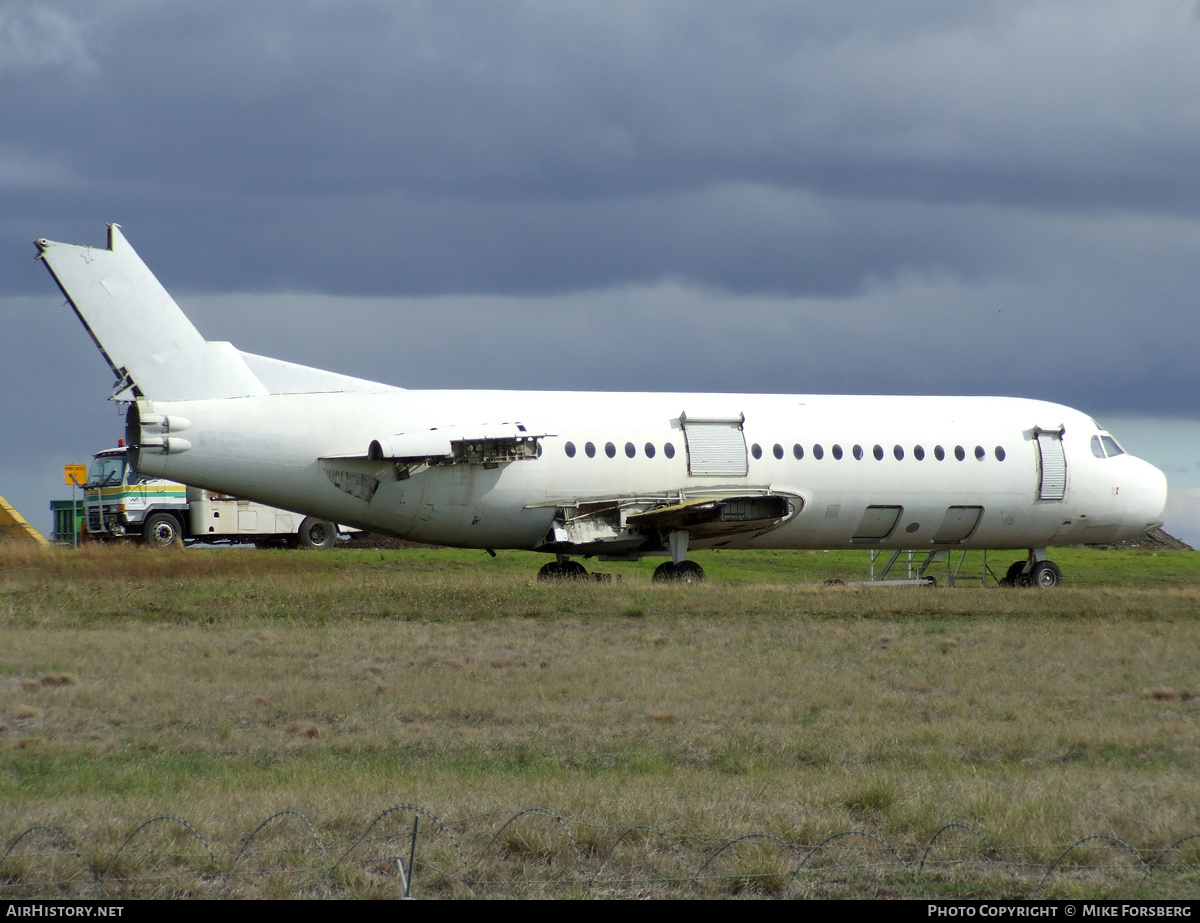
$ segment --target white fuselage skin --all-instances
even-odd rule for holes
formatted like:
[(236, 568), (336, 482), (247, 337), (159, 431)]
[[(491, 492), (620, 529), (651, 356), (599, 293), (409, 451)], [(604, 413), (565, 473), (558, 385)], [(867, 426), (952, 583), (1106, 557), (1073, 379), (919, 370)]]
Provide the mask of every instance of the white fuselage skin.
[[(138, 401), (138, 412), (185, 418), (190, 449), (177, 455), (141, 451), (141, 471), (411, 540), (464, 547), (550, 550), (547, 537), (558, 511), (595, 498), (682, 498), (711, 487), (718, 493), (767, 492), (791, 497), (796, 511), (773, 528), (705, 539), (693, 535), (691, 547), (934, 549), (951, 508), (983, 509), (953, 545), (960, 548), (1015, 549), (1110, 541), (1136, 536), (1160, 523), (1166, 500), (1166, 478), (1156, 467), (1125, 453), (1101, 458), (1091, 447), (1101, 430), (1089, 416), (1058, 404), (1013, 398), (467, 391), (411, 391), (383, 388), (376, 392), (286, 394), (190, 401)], [(365, 458), (371, 440), (456, 424), (516, 423), (541, 435), (539, 456), (495, 465), (429, 466), (398, 480), (388, 459), (370, 463)], [(699, 477), (691, 475), (682, 417), (742, 418), (749, 470), (744, 477)], [(1067, 477), (1061, 499), (1040, 499), (1038, 428), (1060, 430)], [(379, 486), (368, 500), (334, 485), (321, 460), (341, 457), (378, 476)], [(864, 515), (880, 506), (901, 511), (884, 537), (862, 539)], [(571, 553), (604, 553), (604, 548), (580, 546)]]

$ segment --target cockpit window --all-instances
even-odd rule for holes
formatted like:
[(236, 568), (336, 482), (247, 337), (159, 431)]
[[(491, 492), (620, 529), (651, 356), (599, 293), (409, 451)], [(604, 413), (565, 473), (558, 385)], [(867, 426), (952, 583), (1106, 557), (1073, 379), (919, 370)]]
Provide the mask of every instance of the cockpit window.
[(1124, 450), (1117, 443), (1114, 438), (1108, 435), (1101, 435), (1101, 439), (1108, 456), (1113, 457), (1119, 455), (1124, 454)]
[(1102, 459), (1106, 457), (1100, 441), (1100, 437), (1096, 435), (1093, 435), (1090, 442), (1092, 454), (1096, 457)]

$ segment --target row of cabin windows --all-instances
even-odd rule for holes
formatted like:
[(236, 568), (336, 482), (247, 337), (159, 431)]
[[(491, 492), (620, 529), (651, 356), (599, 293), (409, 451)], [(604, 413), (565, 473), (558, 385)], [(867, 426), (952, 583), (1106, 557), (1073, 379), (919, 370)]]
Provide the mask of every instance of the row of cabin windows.
[[(905, 448), (898, 444), (893, 446), (891, 455), (898, 461), (905, 459)], [(927, 452), (922, 445), (915, 445), (912, 450), (913, 457), (919, 461), (924, 460)], [(940, 462), (946, 458), (947, 452), (941, 445), (936, 445), (933, 450), (933, 457)], [(834, 459), (841, 460), (844, 454), (842, 446), (834, 443), (829, 452)], [(805, 450), (799, 443), (792, 446), (792, 455), (796, 460), (804, 459)], [(811, 450), (813, 458), (820, 461), (824, 456), (824, 449), (821, 444), (814, 444)], [(870, 452), (876, 460), (883, 460), (886, 453), (881, 445), (876, 444)], [(966, 460), (967, 450), (959, 444), (953, 450), (954, 457), (960, 461)], [(988, 454), (984, 446), (978, 445), (973, 450), (974, 457), (982, 462)], [(851, 453), (856, 460), (863, 460), (865, 452), (862, 446), (857, 444), (851, 448)], [(997, 461), (1004, 461), (1007, 455), (1003, 447), (995, 446), (993, 453)], [(763, 448), (756, 443), (751, 446), (751, 454), (756, 460), (763, 456)], [(776, 459), (782, 459), (784, 455), (784, 447), (776, 443), (773, 447), (773, 454)]]
[[(823, 459), (825, 451), (821, 444), (814, 444), (811, 449), (812, 457), (817, 460)], [(595, 457), (597, 450), (596, 445), (590, 441), (584, 444), (584, 452), (589, 459)], [(961, 462), (967, 458), (967, 450), (958, 444), (953, 450), (954, 457)], [(637, 456), (637, 447), (631, 442), (626, 442), (624, 448), (625, 455), (631, 459)], [(924, 460), (926, 452), (923, 446), (917, 445), (912, 448), (912, 456), (919, 461)], [(797, 461), (804, 458), (805, 450), (799, 443), (792, 446), (792, 455)], [(932, 455), (940, 462), (946, 458), (946, 450), (940, 445), (935, 445)], [(841, 460), (844, 454), (842, 446), (835, 443), (831, 448), (830, 453), (834, 459)], [(881, 445), (876, 444), (871, 451), (875, 460), (883, 460), (886, 453)], [(892, 455), (897, 460), (905, 459), (905, 448), (897, 444), (892, 448)], [(604, 446), (604, 452), (610, 459), (615, 457), (617, 449), (614, 443), (608, 441)], [(646, 458), (655, 458), (656, 446), (648, 441), (643, 448)], [(757, 443), (753, 443), (750, 452), (755, 459), (762, 459), (764, 449)], [(850, 451), (856, 460), (862, 460), (864, 456), (863, 446), (855, 444)], [(987, 451), (980, 444), (974, 448), (975, 459), (982, 461), (987, 457)], [(663, 445), (663, 454), (668, 458), (674, 458), (676, 448), (669, 442)], [(575, 457), (577, 449), (573, 442), (567, 441), (564, 446), (567, 457)], [(993, 453), (997, 461), (1004, 461), (1007, 456), (1003, 447), (995, 446)], [(774, 444), (772, 452), (776, 459), (783, 459), (785, 451), (781, 444)]]
[[(584, 452), (589, 459), (595, 457), (597, 450), (596, 445), (589, 441), (584, 444)], [(604, 446), (604, 454), (613, 459), (618, 451), (613, 442), (606, 442)], [(637, 447), (631, 442), (626, 442), (624, 448), (624, 452), (627, 457), (632, 458), (636, 457)], [(656, 446), (648, 441), (643, 448), (644, 453), (647, 458), (654, 458), (656, 454)], [(667, 459), (675, 457), (675, 448), (671, 442), (663, 445), (663, 453)], [(574, 443), (569, 441), (565, 443), (565, 451), (568, 457), (575, 457), (577, 449)]]

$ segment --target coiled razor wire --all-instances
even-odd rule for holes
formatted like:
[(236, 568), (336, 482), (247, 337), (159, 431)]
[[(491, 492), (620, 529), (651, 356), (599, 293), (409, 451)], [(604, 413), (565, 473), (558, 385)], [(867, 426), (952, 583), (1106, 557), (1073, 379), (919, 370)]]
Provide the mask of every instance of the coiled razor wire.
[[(651, 888), (664, 896), (692, 891), (787, 897), (789, 893), (937, 895), (947, 879), (939, 872), (954, 874), (955, 895), (1045, 897), (1066, 889), (1107, 897), (1200, 897), (1200, 832), (1184, 836), (1151, 857), (1112, 833), (1089, 835), (1054, 853), (1048, 865), (1004, 854), (1048, 854), (1044, 845), (997, 847), (982, 832), (963, 822), (947, 823), (909, 860), (884, 837), (863, 829), (838, 831), (809, 846), (772, 833), (753, 832), (729, 839), (689, 833), (670, 834), (645, 822), (623, 828), (569, 820), (547, 807), (529, 807), (510, 814), (477, 815), (448, 822), (418, 804), (399, 803), (380, 812), (343, 846), (327, 847), (328, 838), (306, 814), (293, 810), (275, 812), (254, 828), (226, 863), (196, 825), (175, 814), (158, 814), (137, 824), (108, 858), (56, 826), (35, 823), (11, 838), (0, 857), (0, 898), (137, 896), (230, 897), (241, 882), (274, 888), (273, 894), (316, 896), (398, 895), (399, 876), (407, 876), (416, 897), (435, 895), (451, 884), (472, 894), (523, 893), (527, 890), (568, 889), (583, 897)], [(549, 833), (539, 837), (525, 831), (526, 823), (548, 823)], [(413, 828), (396, 835), (389, 822), (412, 817)], [(959, 850), (956, 860), (934, 862), (934, 850)], [(591, 827), (585, 849), (574, 831)], [(947, 843), (953, 833), (966, 836), (967, 846)], [(1111, 862), (1095, 859), (1097, 849), (1115, 856)], [(468, 837), (481, 845), (475, 850), (465, 845)]]

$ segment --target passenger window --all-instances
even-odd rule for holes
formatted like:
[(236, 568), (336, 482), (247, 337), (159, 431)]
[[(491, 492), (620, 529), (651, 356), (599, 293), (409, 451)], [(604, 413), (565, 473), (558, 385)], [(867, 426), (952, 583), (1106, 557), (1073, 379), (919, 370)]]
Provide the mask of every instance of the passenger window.
[(986, 450), (981, 446), (977, 445), (975, 448), (975, 456), (978, 460), (982, 461), (986, 456)]
[(861, 460), (863, 457), (863, 450), (861, 446), (857, 444), (853, 446), (853, 455), (856, 460)]
[(793, 455), (796, 460), (801, 460), (804, 456), (804, 451), (803, 447), (799, 444), (795, 444), (792, 451)]
[(812, 449), (814, 458), (817, 460), (822, 460), (824, 452), (823, 447), (819, 444), (815, 444)]
[(965, 459), (965, 451), (961, 445), (955, 447), (954, 453), (957, 460), (962, 461)]
[(674, 458), (675, 453), (675, 449), (672, 443), (668, 442), (664, 444), (664, 453), (668, 459)]
[(584, 448), (586, 455), (590, 458), (595, 457), (596, 452), (596, 448), (594, 444), (590, 441), (585, 444)]
[(1000, 446), (996, 446), (994, 452), (995, 456), (998, 461), (1004, 461), (1006, 456), (1005, 450)]
[(831, 452), (835, 460), (841, 460), (843, 454), (843, 450), (839, 444), (835, 444), (832, 448)]
[(784, 454), (783, 446), (779, 444), (775, 444), (773, 448), (773, 454), (776, 459), (782, 459)]
[(1126, 453), (1119, 445), (1111, 436), (1105, 435), (1101, 437), (1109, 458)]
[(893, 449), (893, 454), (896, 460), (903, 460), (904, 456), (904, 450), (901, 445), (896, 444)]
[(882, 460), (883, 458), (884, 452), (881, 446), (877, 444), (873, 449), (873, 454), (876, 460)]
[(644, 447), (645, 454), (647, 458), (653, 458), (655, 455), (655, 447), (653, 443), (647, 442)]
[(636, 454), (636, 448), (632, 442), (627, 442), (625, 445), (625, 453), (628, 458), (634, 458)]
[(754, 443), (751, 448), (751, 452), (752, 456), (756, 459), (760, 459), (762, 456), (762, 450), (760, 444)]
[(616, 453), (615, 445), (611, 442), (606, 442), (605, 447), (605, 451), (606, 455), (610, 458), (614, 458)]
[(921, 445), (916, 445), (913, 450), (914, 456), (918, 461), (922, 461), (925, 456), (925, 451)]
[(935, 445), (934, 453), (936, 460), (941, 461), (945, 459), (945, 451), (941, 445)]
[(565, 450), (566, 454), (569, 458), (573, 458), (576, 453), (576, 448), (573, 442), (567, 441), (565, 444)]

